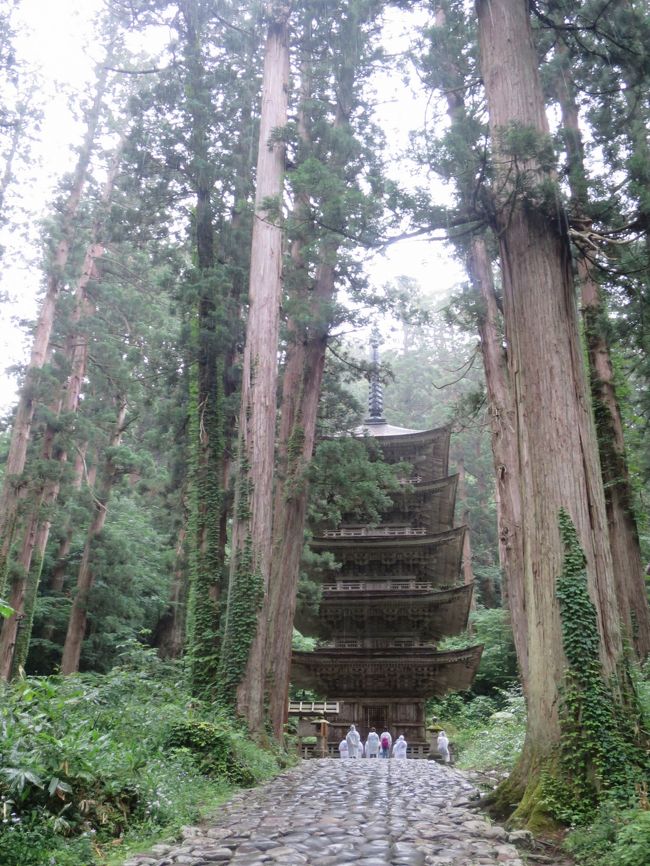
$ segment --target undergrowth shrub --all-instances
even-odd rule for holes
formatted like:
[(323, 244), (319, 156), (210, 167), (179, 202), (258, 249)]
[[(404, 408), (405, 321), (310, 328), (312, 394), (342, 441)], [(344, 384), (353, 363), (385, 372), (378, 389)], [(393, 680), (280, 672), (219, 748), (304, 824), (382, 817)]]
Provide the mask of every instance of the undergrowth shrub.
[(445, 729), (450, 739), (456, 766), (465, 769), (506, 772), (512, 768), (522, 748), (525, 735), (526, 717), (524, 698), (517, 687), (491, 697), (482, 695), (466, 701), (456, 693), (430, 705), (439, 726)]
[[(251, 785), (271, 776), (279, 768), (276, 758), (247, 740), (243, 731), (188, 694), (178, 665), (160, 662), (152, 653), (137, 647), (135, 654), (129, 647), (121, 666), (105, 675), (21, 679), (1, 689), (0, 699), (0, 863), (4, 866), (50, 866), (86, 866), (95, 862), (89, 847), (106, 844), (129, 835), (151, 835), (199, 819), (201, 808), (213, 804), (235, 785)], [(42, 854), (23, 854), (26, 850), (56, 852), (54, 860)]]

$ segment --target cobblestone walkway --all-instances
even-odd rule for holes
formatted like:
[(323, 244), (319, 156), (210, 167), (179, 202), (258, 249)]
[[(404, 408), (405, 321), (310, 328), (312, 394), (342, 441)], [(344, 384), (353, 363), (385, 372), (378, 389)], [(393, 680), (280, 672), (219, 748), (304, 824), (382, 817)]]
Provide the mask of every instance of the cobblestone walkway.
[(490, 824), (466, 806), (473, 787), (462, 773), (429, 761), (365, 760), (308, 760), (258, 789), (237, 793), (205, 828), (187, 828), (183, 843), (156, 846), (148, 855), (138, 855), (128, 860), (125, 866), (170, 866), (174, 864), (252, 866), (348, 866), (489, 866), (524, 866), (512, 841), (516, 839), (499, 826)]

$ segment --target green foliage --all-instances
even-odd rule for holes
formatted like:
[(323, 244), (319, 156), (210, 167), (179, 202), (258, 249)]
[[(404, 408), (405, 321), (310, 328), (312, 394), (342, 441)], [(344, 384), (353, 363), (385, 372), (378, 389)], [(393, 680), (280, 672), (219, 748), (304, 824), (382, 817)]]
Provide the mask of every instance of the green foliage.
[(565, 842), (565, 849), (576, 858), (577, 866), (646, 866), (650, 849), (650, 811), (646, 800), (645, 808), (622, 808), (620, 801), (612, 799), (601, 804), (596, 820), (587, 827), (580, 827), (571, 832)]
[(343, 437), (319, 442), (310, 467), (310, 518), (313, 525), (322, 522), (339, 526), (344, 516), (349, 520), (375, 525), (380, 522), (382, 512), (387, 510), (391, 504), (390, 493), (401, 489), (399, 479), (409, 474), (407, 464), (387, 464), (382, 461), (377, 444), (369, 437), (363, 438)]
[(439, 649), (460, 649), (472, 644), (482, 644), (484, 648), (478, 670), (469, 695), (480, 695), (499, 696), (503, 691), (514, 687), (518, 682), (518, 671), (511, 624), (508, 611), (502, 608), (479, 608), (470, 615), (470, 629), (461, 635), (445, 639), (439, 643)]
[(460, 694), (452, 694), (431, 704), (429, 708), (433, 713), (437, 725), (445, 729), (451, 742), (456, 764), (463, 769), (507, 772), (513, 768), (523, 745), (526, 726), (525, 702), (518, 688), (514, 687), (508, 691), (497, 692), (491, 697), (481, 695), (465, 701)]
[(52, 864), (59, 866), (88, 866), (95, 863), (92, 844), (94, 834), (87, 832), (80, 838), (70, 839), (63, 836), (54, 829), (55, 820), (47, 820), (37, 813), (31, 820), (21, 821), (12, 825), (10, 830), (0, 830), (0, 862), (5, 866), (42, 866)]
[(628, 693), (619, 694), (604, 680), (599, 657), (599, 636), (595, 608), (587, 590), (586, 565), (574, 525), (566, 511), (560, 510), (559, 522), (565, 553), (563, 573), (558, 579), (556, 591), (560, 606), (564, 650), (568, 663), (562, 696), (561, 721), (562, 736), (559, 767), (543, 777), (543, 805), (552, 816), (567, 824), (584, 824), (594, 817), (598, 803), (610, 792), (615, 791), (624, 799), (637, 783), (641, 783), (649, 767), (642, 746), (643, 735), (638, 700), (628, 677), (621, 677), (621, 685)]
[[(4, 687), (0, 707), (0, 726), (4, 734), (0, 746), (0, 798), (8, 821), (0, 827), (0, 852), (16, 851), (10, 866), (50, 863), (46, 857), (20, 860), (21, 851), (32, 850), (62, 857), (54, 862), (74, 866), (92, 864), (88, 840), (108, 845), (114, 837), (144, 837), (176, 830), (181, 824), (198, 820), (202, 811), (236, 784), (253, 784), (271, 775), (277, 768), (277, 759), (247, 741), (241, 730), (233, 727), (209, 706), (191, 699), (176, 665), (161, 663), (153, 652), (135, 644), (124, 649), (122, 665), (104, 676), (86, 675), (64, 678), (28, 678)], [(68, 851), (69, 861), (59, 854), (59, 849)]]
[(196, 758), (201, 773), (213, 778), (224, 779), (238, 786), (249, 787), (254, 785), (271, 774), (275, 764), (271, 756), (266, 756), (266, 761), (260, 761), (257, 752), (257, 762), (251, 762), (247, 749), (249, 742), (241, 731), (235, 729), (230, 721), (224, 716), (215, 721), (205, 721), (183, 720), (172, 725), (166, 740), (167, 747), (189, 750)]

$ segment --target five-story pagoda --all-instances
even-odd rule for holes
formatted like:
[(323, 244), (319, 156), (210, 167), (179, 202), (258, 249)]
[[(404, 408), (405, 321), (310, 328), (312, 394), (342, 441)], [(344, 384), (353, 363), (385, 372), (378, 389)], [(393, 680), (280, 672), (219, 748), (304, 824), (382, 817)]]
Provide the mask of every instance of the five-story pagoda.
[[(392, 496), (392, 504), (378, 526), (368, 527), (344, 520), (338, 528), (323, 528), (311, 543), (316, 552), (330, 551), (341, 567), (324, 580), (318, 620), (307, 629), (302, 621), (297, 626), (318, 636), (320, 641), (314, 652), (293, 652), (292, 683), (339, 703), (339, 714), (330, 720), (329, 739), (331, 753), (352, 722), (356, 724), (364, 738), (372, 725), (379, 731), (386, 725), (393, 735), (404, 734), (413, 756), (424, 756), (428, 750), (425, 728), (425, 699), (470, 687), (479, 662), (482, 646), (442, 652), (435, 648), (441, 638), (458, 634), (466, 628), (474, 585), (459, 582), (465, 527), (453, 526), (457, 476), (448, 474), (449, 428), (420, 431), (392, 426), (384, 420), (381, 387), (376, 371), (371, 378), (368, 419), (354, 434), (374, 437), (387, 463), (406, 463), (412, 468), (401, 492)], [(374, 371), (378, 367), (378, 341), (373, 338)]]

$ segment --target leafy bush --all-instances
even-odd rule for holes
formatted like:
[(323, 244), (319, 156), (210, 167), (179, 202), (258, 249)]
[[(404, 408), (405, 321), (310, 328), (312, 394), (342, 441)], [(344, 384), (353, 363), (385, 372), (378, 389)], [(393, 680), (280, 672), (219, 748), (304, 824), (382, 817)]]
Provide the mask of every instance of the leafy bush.
[(41, 816), (36, 816), (36, 820), (15, 825), (10, 832), (0, 832), (0, 863), (4, 866), (53, 866), (88, 866), (95, 863), (93, 855), (90, 834), (73, 840), (67, 839), (58, 834), (45, 822), (37, 819)]
[[(151, 835), (199, 819), (200, 807), (213, 804), (235, 785), (252, 785), (278, 770), (278, 760), (248, 741), (243, 732), (209, 706), (198, 703), (188, 695), (178, 666), (158, 661), (155, 654), (140, 647), (128, 647), (122, 665), (106, 675), (23, 679), (3, 688), (0, 698), (0, 802), (6, 820), (0, 826), (0, 862), (5, 866), (4, 851), (48, 851), (53, 861), (39, 853), (40, 860), (13, 853), (16, 866), (53, 863), (57, 866), (76, 866), (93, 863), (88, 838), (100, 844), (125, 835)], [(60, 843), (65, 836), (67, 856), (59, 853)]]
[(566, 839), (565, 847), (576, 859), (578, 866), (647, 866), (650, 849), (650, 809), (621, 809), (620, 802), (612, 798), (601, 805), (598, 817), (591, 825), (573, 830)]
[(524, 698), (517, 687), (493, 697), (479, 696), (466, 701), (458, 694), (451, 695), (429, 706), (440, 725), (445, 728), (451, 740), (457, 766), (465, 769), (506, 771), (512, 768), (523, 745), (525, 735), (526, 717)]

